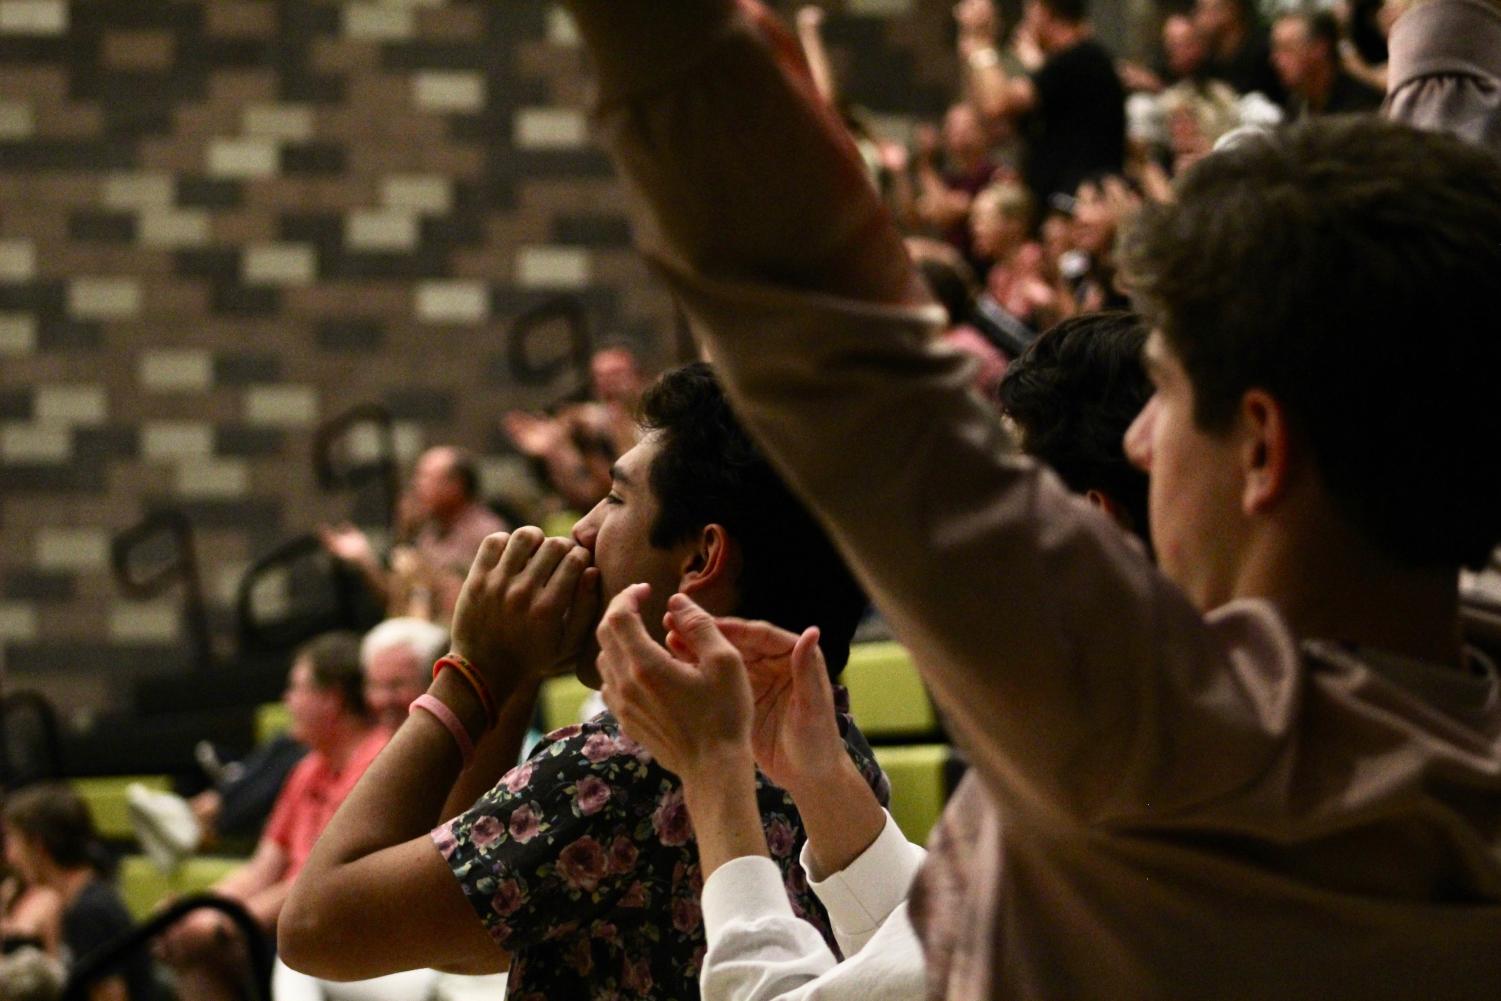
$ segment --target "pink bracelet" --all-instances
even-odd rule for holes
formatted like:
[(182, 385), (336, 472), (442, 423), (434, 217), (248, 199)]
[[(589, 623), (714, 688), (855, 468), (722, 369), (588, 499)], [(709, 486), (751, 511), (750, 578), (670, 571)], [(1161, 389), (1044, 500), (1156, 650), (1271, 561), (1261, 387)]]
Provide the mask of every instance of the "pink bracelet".
[(420, 709), (425, 710), (437, 719), (450, 733), (458, 746), (463, 767), (467, 768), (472, 763), (475, 753), (474, 743), (461, 722), (449, 707), (436, 697), (428, 693), (422, 693), (409, 705), (409, 715)]

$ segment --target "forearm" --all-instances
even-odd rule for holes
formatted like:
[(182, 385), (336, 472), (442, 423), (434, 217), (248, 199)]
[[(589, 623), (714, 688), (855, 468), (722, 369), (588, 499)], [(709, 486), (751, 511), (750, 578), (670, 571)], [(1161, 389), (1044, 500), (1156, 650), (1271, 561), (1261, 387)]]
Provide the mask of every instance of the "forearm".
[(874, 842), (885, 826), (886, 816), (869, 785), (849, 757), (842, 754), (840, 762), (832, 768), (793, 784), (789, 789), (808, 836), (808, 850), (817, 870), (815, 876), (837, 872), (845, 868)]
[(769, 856), (755, 790), (756, 785), (754, 761), (748, 747), (741, 753), (729, 753), (698, 763), (692, 771), (682, 776), (684, 796), (697, 844), (702, 875), (705, 880), (718, 868), (732, 859), (748, 856)]
[(441, 812), (441, 819), (447, 820), (465, 811), (517, 763), (536, 705), (538, 685), (529, 684), (512, 695), (501, 708), (497, 724), (478, 741), (473, 762), (461, 772), (451, 789)]
[[(652, 207), (652, 229), (642, 235), (647, 251), (669, 265), (729, 279), (760, 279), (887, 303), (922, 302), (928, 298), (844, 128), (815, 93), (794, 43), (781, 27), (770, 29), (729, 2), (615, 3), (575, 0), (571, 4), (600, 73), (600, 110), (607, 134), (634, 197)], [(647, 87), (662, 88), (676, 80), (677, 87), (630, 106)], [(650, 150), (673, 148), (672, 157), (652, 156)]]

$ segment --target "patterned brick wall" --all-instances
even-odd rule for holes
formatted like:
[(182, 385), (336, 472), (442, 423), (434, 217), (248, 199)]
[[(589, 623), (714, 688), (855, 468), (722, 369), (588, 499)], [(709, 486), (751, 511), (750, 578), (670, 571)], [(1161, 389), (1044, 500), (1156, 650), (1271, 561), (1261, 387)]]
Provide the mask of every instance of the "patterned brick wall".
[[(587, 137), (581, 57), (566, 17), (539, 0), (359, 0), (0, 0), (0, 643), (10, 687), (39, 687), (71, 711), (123, 705), (134, 677), (188, 669), (187, 641), (175, 593), (144, 602), (125, 598), (108, 573), (109, 539), (158, 505), (179, 505), (192, 518), (216, 633), (227, 646), (230, 598), (246, 564), (286, 538), (349, 512), (350, 499), (318, 490), (310, 458), (314, 426), (357, 402), (380, 402), (392, 412), (404, 458), (433, 442), (462, 442), (485, 455), (489, 489), (516, 489), (517, 464), (494, 427), (504, 407), (542, 404), (561, 388), (519, 385), (505, 363), (505, 335), (521, 312), (563, 292), (580, 297), (599, 335), (635, 343), (655, 365), (670, 360), (672, 309), (632, 253), (609, 165)], [(946, 3), (851, 0), (827, 29), (852, 97), (878, 111), (936, 112), (952, 85)]]

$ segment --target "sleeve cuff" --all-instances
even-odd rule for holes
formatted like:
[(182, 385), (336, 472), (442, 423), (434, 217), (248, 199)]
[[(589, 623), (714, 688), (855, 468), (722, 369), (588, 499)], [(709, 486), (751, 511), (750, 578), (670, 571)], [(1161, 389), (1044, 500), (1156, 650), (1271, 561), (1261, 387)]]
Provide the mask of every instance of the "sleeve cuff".
[(888, 811), (885, 825), (875, 841), (846, 868), (817, 880), (808, 846), (804, 844), (800, 860), (811, 887), (824, 905), (835, 928), (843, 934), (860, 935), (875, 929), (907, 898), (913, 880), (926, 854), (922, 847), (909, 843)]
[(703, 886), (701, 904), (707, 939), (712, 946), (729, 921), (751, 917), (781, 916), (794, 917), (780, 871), (776, 864), (764, 856), (745, 856), (728, 861), (713, 872)]

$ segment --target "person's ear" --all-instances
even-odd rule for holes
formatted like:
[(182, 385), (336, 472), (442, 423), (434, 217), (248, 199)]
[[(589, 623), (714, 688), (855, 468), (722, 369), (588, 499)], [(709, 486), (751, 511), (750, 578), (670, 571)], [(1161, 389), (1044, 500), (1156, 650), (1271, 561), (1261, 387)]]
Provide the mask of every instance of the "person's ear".
[(705, 605), (704, 596), (732, 590), (739, 577), (742, 563), (739, 546), (722, 525), (712, 522), (702, 529), (692, 547), (683, 558), (678, 591)]
[(1091, 488), (1085, 492), (1085, 499), (1094, 507), (1106, 514), (1119, 526), (1127, 532), (1135, 532), (1137, 529), (1129, 512), (1117, 501), (1110, 495), (1098, 489)]
[(1289, 488), (1293, 454), (1293, 442), (1286, 409), (1276, 398), (1263, 390), (1253, 388), (1243, 395), (1240, 411), (1241, 439), (1240, 446), (1240, 463), (1243, 480), (1242, 497), (1243, 512), (1248, 515), (1265, 514), (1283, 498)]

